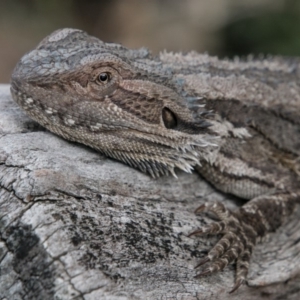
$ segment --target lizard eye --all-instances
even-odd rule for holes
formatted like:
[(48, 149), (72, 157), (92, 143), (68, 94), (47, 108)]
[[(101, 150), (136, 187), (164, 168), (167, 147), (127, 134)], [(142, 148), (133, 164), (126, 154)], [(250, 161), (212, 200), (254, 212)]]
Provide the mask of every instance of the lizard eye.
[(162, 111), (162, 117), (164, 124), (166, 128), (171, 129), (175, 128), (177, 125), (177, 119), (174, 113), (169, 109), (165, 107)]
[(111, 77), (110, 73), (106, 72), (102, 72), (104, 73), (100, 73), (97, 79), (98, 81), (99, 82), (103, 84), (108, 83)]

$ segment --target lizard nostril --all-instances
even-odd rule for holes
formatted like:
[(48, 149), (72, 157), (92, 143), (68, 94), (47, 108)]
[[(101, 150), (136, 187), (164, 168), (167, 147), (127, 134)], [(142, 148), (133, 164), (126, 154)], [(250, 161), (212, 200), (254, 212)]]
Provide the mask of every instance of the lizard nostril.
[(177, 119), (174, 113), (169, 109), (165, 107), (162, 111), (162, 117), (165, 127), (169, 129), (174, 129), (177, 125)]

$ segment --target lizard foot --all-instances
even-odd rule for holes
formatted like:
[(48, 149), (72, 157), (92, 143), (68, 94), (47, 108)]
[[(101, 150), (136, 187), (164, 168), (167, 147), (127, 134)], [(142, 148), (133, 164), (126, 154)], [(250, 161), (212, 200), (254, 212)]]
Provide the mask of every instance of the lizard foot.
[(223, 234), (223, 236), (215, 246), (211, 249), (206, 257), (200, 261), (195, 268), (197, 268), (207, 263), (210, 263), (204, 270), (195, 276), (196, 278), (207, 275), (223, 270), (227, 265), (236, 261), (237, 263), (237, 271), (235, 284), (230, 292), (231, 293), (238, 289), (244, 282), (245, 284), (249, 267), (249, 263), (252, 251), (255, 245), (258, 234), (254, 228), (250, 225), (249, 219), (242, 209), (233, 212), (225, 207), (222, 203), (214, 202), (216, 203), (205, 203), (196, 209), (195, 213), (206, 212), (213, 212), (220, 221), (218, 222), (213, 222), (189, 234), (189, 236), (196, 235), (210, 235)]

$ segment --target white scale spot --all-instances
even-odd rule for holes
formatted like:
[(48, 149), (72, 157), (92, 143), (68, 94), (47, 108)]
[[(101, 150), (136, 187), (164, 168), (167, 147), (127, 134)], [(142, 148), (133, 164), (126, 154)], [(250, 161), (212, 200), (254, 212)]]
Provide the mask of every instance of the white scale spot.
[(75, 124), (75, 120), (71, 119), (66, 119), (64, 120), (67, 125), (74, 125)]
[(53, 112), (52, 108), (48, 108), (44, 111), (48, 114), (53, 114)]
[(91, 125), (90, 128), (93, 132), (94, 131), (99, 130), (102, 126), (102, 124), (98, 123), (95, 124), (97, 125)]
[(30, 104), (34, 102), (32, 98), (28, 98), (24, 101), (28, 104)]

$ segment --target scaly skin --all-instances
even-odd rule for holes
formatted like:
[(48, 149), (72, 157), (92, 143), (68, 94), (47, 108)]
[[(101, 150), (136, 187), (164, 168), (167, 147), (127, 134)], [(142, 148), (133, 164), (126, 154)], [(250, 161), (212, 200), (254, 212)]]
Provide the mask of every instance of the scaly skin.
[(190, 173), (194, 168), (218, 189), (251, 201), (233, 213), (220, 203), (208, 203), (198, 208), (196, 212), (211, 211), (221, 220), (194, 232), (189, 235), (223, 234), (222, 238), (198, 265), (209, 264), (198, 276), (206, 275), (222, 270), (230, 263), (237, 261), (237, 276), (233, 291), (246, 281), (252, 251), (259, 239), (280, 226), (293, 211), (300, 198), (300, 76), (299, 59), (270, 58), (263, 60), (227, 61), (195, 53), (183, 54), (161, 53), (159, 57), (152, 57), (146, 49), (130, 50), (116, 44), (107, 44), (76, 29), (64, 29), (55, 32), (43, 40), (35, 49), (24, 56), (17, 65), (12, 75), (11, 92), (14, 99), (26, 112), (29, 116), (51, 131), (71, 141), (80, 142), (156, 177), (166, 174), (175, 174), (176, 167)]

